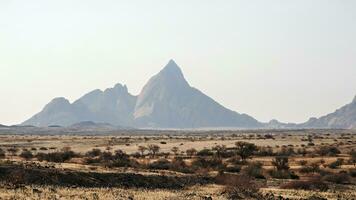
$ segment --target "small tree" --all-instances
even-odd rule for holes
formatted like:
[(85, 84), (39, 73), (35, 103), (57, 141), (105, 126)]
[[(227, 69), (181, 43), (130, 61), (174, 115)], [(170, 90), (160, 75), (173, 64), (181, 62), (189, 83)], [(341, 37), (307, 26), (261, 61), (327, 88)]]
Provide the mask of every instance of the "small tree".
[(179, 149), (178, 147), (174, 147), (170, 150), (176, 155), (178, 155)]
[(217, 157), (221, 158), (223, 154), (225, 154), (227, 150), (225, 145), (218, 145), (212, 148), (212, 151), (213, 149), (216, 153)]
[(255, 151), (257, 150), (257, 146), (254, 144), (240, 141), (235, 143), (237, 149), (236, 150), (237, 155), (239, 155), (243, 161), (247, 159), (251, 156), (252, 156)]
[(148, 144), (148, 150), (149, 150), (152, 157), (156, 157), (154, 156), (160, 151), (160, 147), (159, 146), (154, 144), (150, 144), (149, 146)]
[(138, 150), (141, 154), (141, 156), (144, 156), (145, 151), (149, 150), (148, 149), (147, 147), (143, 146), (138, 146)]
[(191, 149), (187, 149), (186, 152), (187, 155), (191, 157), (195, 155), (196, 155), (197, 151), (196, 149), (192, 148)]
[(272, 162), (272, 163), (276, 168), (278, 171), (285, 170), (289, 170), (289, 162), (288, 164), (289, 159), (288, 156), (277, 156)]

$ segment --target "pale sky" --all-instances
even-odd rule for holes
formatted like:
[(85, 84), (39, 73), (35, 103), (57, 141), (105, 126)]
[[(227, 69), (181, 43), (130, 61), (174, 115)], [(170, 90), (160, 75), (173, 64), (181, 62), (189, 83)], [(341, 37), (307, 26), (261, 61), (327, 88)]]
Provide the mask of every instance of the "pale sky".
[(352, 0), (177, 0), (120, 0), (56, 0), (21, 0), (0, 0), (0, 124), (19, 124), (41, 110), (52, 98), (62, 96), (67, 98), (72, 102), (91, 90), (111, 87), (118, 83), (126, 84), (132, 94), (137, 95), (150, 77), (158, 72), (170, 59), (174, 59), (182, 69), (189, 83), (226, 107), (241, 113), (246, 113), (263, 122), (275, 119), (285, 122), (304, 122), (310, 117), (324, 115), (351, 101), (356, 94), (356, 1)]

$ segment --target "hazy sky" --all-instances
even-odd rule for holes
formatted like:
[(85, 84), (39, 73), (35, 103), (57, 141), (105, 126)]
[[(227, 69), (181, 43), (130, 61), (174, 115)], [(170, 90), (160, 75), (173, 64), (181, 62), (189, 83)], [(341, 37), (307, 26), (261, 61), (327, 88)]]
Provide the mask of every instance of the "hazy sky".
[(151, 76), (156, 74), (172, 57), (180, 66), (191, 85), (201, 90), (225, 106), (236, 111), (249, 114), (261, 121), (268, 121), (274, 118), (286, 122), (302, 122), (313, 116), (319, 116), (333, 111), (337, 108), (351, 101), (356, 93), (356, 1), (352, 0), (205, 0), (135, 0), (103, 0), (91, 1), (87, 0), (27, 1), (0, 0), (0, 124), (15, 124), (23, 121), (42, 109), (53, 97), (62, 96), (68, 98), (71, 102), (93, 89), (104, 89), (118, 83), (127, 84), (130, 92), (136, 95)]

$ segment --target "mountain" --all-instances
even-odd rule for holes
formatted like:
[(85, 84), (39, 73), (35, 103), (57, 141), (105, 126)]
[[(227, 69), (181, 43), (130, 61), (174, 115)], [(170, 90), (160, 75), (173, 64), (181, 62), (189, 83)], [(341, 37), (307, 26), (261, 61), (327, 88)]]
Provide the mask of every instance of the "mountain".
[(133, 119), (132, 115), (136, 100), (136, 97), (128, 93), (127, 87), (120, 84), (116, 84), (115, 87), (104, 90), (106, 91), (95, 90), (85, 95), (73, 103), (72, 104), (66, 99), (62, 97), (53, 99), (50, 103), (45, 106), (43, 110), (26, 121), (21, 124), (24, 125), (47, 126), (53, 125), (68, 126), (72, 125), (72, 124), (84, 121), (92, 121), (100, 123), (108, 123), (116, 125), (124, 124), (128, 126), (132, 123)]
[(50, 103), (45, 106), (43, 110), (29, 119), (22, 123), (22, 125), (49, 126), (53, 125), (66, 126), (85, 121), (90, 121), (94, 123), (107, 123), (117, 126), (148, 128), (190, 128), (225, 127), (248, 128), (256, 128), (264, 126), (253, 118), (245, 114), (240, 114), (224, 107), (200, 91), (190, 86), (186, 80), (181, 70), (173, 60), (170, 60), (168, 64), (156, 75), (152, 77), (144, 87), (138, 96), (131, 95), (128, 91), (126, 86), (119, 84), (112, 88), (106, 89), (105, 91), (95, 90), (85, 95), (73, 103), (62, 97), (53, 99)]
[(180, 128), (219, 127), (240, 127), (245, 128), (258, 127), (261, 125), (258, 121), (247, 115), (238, 113), (227, 109), (200, 91), (190, 86), (184, 77), (183, 73), (174, 61), (170, 60), (163, 70), (149, 80), (139, 95), (135, 107), (134, 117), (136, 124), (140, 127), (174, 128)]
[(351, 103), (344, 106), (334, 112), (319, 118), (311, 118), (306, 122), (302, 124), (299, 124), (298, 127), (311, 128), (336, 128), (355, 129), (356, 127), (356, 95), (355, 97)]

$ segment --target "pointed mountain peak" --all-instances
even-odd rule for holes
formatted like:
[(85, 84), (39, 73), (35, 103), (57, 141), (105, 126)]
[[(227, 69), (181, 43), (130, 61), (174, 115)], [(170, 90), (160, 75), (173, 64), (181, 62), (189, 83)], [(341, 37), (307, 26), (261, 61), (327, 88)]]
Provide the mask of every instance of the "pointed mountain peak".
[(183, 76), (183, 74), (180, 68), (172, 58), (163, 69), (162, 71), (161, 69), (161, 73), (163, 73), (171, 75), (179, 75)]
[(352, 102), (352, 103), (356, 103), (356, 94)]

